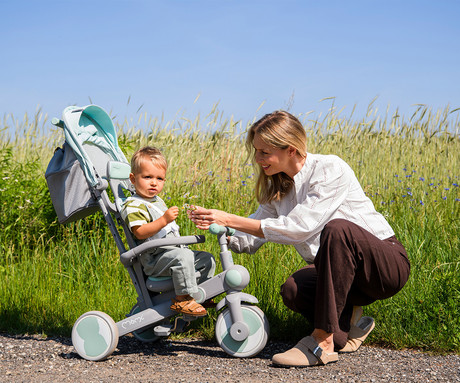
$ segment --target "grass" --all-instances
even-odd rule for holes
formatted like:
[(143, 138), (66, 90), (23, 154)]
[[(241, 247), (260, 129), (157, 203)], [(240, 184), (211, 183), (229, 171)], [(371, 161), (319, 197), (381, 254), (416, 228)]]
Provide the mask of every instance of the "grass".
[[(381, 213), (385, 215), (408, 252), (411, 263), (411, 276), (405, 288), (393, 298), (377, 302), (365, 308), (366, 314), (375, 317), (377, 325), (369, 339), (370, 343), (399, 348), (412, 347), (438, 352), (460, 352), (460, 291), (459, 198), (460, 142), (457, 110), (435, 111), (420, 105), (410, 117), (380, 115), (371, 105), (368, 112), (362, 119), (343, 117), (334, 108), (322, 119), (306, 114), (300, 116), (309, 137), (309, 152), (337, 154), (351, 165), (367, 194)], [(55, 147), (62, 143), (63, 135), (39, 110), (33, 118), (26, 116), (20, 121), (6, 115), (0, 128), (0, 205), (0, 331), (15, 333), (38, 333), (69, 336), (74, 321), (85, 311), (98, 310), (106, 312), (115, 320), (122, 319), (135, 303), (135, 292), (127, 274), (118, 259), (118, 251), (100, 214), (63, 226), (57, 223), (43, 174)], [(242, 143), (244, 127), (241, 121), (226, 120), (216, 107), (207, 116), (166, 122), (143, 115), (137, 122), (117, 122), (120, 145), (128, 158), (139, 147), (149, 144), (162, 148), (171, 163), (163, 196), (169, 205), (190, 203), (219, 208), (247, 216), (257, 208), (253, 195), (254, 176)], [(303, 318), (285, 308), (278, 293), (280, 286), (289, 275), (304, 264), (292, 247), (267, 243), (255, 255), (235, 254), (235, 261), (247, 267), (251, 275), (251, 282), (246, 291), (256, 296), (269, 319), (273, 338), (295, 341), (312, 327)], [(196, 324), (193, 330), (211, 339), (216, 314), (212, 312), (210, 316)], [(183, 236), (198, 232), (182, 213), (178, 219)], [(218, 246), (210, 235), (206, 234), (207, 242), (199, 247), (218, 255)], [(145, 129), (136, 128), (142, 123)]]

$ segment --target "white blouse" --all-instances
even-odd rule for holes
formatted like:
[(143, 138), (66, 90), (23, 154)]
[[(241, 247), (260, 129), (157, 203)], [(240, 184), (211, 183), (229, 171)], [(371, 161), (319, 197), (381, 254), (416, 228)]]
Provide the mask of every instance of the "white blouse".
[(268, 241), (283, 244), (293, 245), (305, 261), (312, 263), (318, 250), (321, 231), (328, 222), (334, 219), (341, 218), (352, 222), (362, 227), (380, 239), (385, 239), (395, 234), (384, 217), (376, 211), (372, 202), (365, 194), (353, 171), (347, 163), (335, 155), (308, 154), (303, 168), (294, 177), (295, 185), (284, 198), (279, 201), (261, 205), (250, 217), (261, 221), (261, 228), (266, 238), (260, 238), (238, 231), (230, 240), (229, 247), (236, 252), (254, 253), (262, 244)]

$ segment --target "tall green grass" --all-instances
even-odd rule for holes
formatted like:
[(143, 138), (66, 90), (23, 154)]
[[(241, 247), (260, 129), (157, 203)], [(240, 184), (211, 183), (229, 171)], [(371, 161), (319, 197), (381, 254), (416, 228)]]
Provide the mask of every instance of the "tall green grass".
[[(376, 327), (368, 342), (397, 348), (414, 347), (443, 352), (460, 352), (460, 226), (459, 205), (460, 146), (458, 113), (447, 108), (438, 112), (422, 105), (409, 117), (382, 115), (371, 107), (361, 119), (341, 116), (333, 107), (325, 117), (312, 119), (309, 113), (300, 116), (309, 137), (309, 152), (337, 154), (351, 165), (367, 194), (381, 213), (385, 215), (408, 252), (412, 267), (410, 279), (404, 289), (393, 298), (377, 302), (365, 308), (366, 314), (376, 318)], [(44, 177), (44, 172), (54, 150), (63, 140), (63, 133), (52, 125), (39, 110), (35, 116), (18, 120), (6, 115), (0, 128), (0, 247), (0, 331), (69, 335), (74, 321), (85, 311), (102, 310), (118, 321), (125, 316), (136, 302), (135, 292), (127, 273), (118, 260), (118, 252), (104, 221), (99, 214), (65, 226), (57, 224)], [(170, 167), (163, 196), (169, 205), (198, 204), (249, 216), (257, 207), (253, 197), (254, 175), (243, 145), (245, 127), (241, 121), (226, 118), (215, 108), (205, 117), (198, 116), (193, 120), (182, 118), (167, 122), (144, 115), (135, 123), (128, 121), (115, 122), (119, 130), (119, 143), (128, 158), (138, 148), (148, 144), (160, 147), (169, 159)], [(252, 278), (247, 291), (259, 298), (259, 305), (269, 318), (273, 338), (295, 341), (312, 329), (301, 316), (285, 308), (279, 295), (279, 287), (290, 274), (304, 264), (292, 247), (266, 243), (255, 255), (235, 254), (235, 261), (248, 268)], [(215, 315), (212, 311), (209, 317), (195, 324), (193, 331), (212, 337)], [(183, 235), (199, 233), (183, 212), (178, 219)], [(207, 242), (198, 248), (217, 254), (219, 250), (213, 236), (206, 234)]]

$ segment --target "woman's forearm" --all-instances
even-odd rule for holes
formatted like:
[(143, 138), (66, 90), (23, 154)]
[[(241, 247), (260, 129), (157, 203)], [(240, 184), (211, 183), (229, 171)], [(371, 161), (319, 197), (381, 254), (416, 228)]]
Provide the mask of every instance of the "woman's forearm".
[(225, 226), (227, 226), (246, 233), (262, 238), (264, 238), (264, 234), (261, 228), (261, 221), (255, 219), (244, 217), (239, 216), (234, 214), (225, 213)]

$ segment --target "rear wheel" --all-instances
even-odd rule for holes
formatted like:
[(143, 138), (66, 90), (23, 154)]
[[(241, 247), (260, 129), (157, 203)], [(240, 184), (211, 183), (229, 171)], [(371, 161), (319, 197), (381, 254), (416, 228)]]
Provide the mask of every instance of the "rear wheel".
[(95, 361), (104, 359), (113, 353), (118, 343), (119, 336), (117, 327), (111, 316), (99, 311), (90, 311), (80, 316), (75, 323), (72, 330), (72, 342), (75, 349), (80, 356), (85, 359)]
[(269, 333), (269, 323), (264, 313), (256, 306), (241, 304), (244, 322), (249, 328), (249, 336), (245, 339), (241, 341), (234, 340), (230, 334), (230, 329), (233, 324), (229, 308), (227, 308), (218, 316), (215, 327), (216, 338), (218, 343), (226, 353), (235, 357), (249, 357), (254, 356), (260, 352), (265, 346), (267, 342)]

